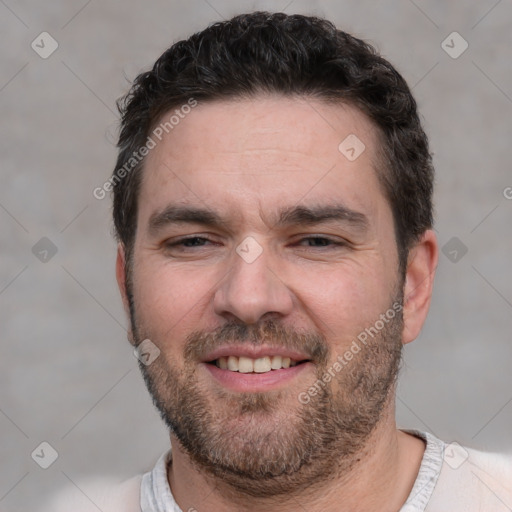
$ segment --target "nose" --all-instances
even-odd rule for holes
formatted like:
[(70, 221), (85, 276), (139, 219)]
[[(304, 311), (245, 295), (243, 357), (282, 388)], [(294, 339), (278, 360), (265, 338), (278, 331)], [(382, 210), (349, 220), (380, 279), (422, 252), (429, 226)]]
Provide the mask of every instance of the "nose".
[(265, 317), (285, 316), (291, 313), (293, 306), (292, 292), (279, 277), (276, 269), (278, 265), (273, 264), (269, 249), (261, 249), (261, 254), (254, 259), (246, 256), (241, 252), (234, 253), (232, 257), (233, 262), (229, 271), (219, 285), (214, 295), (214, 307), (215, 313), (231, 320), (235, 317), (240, 321), (249, 324), (256, 324)]

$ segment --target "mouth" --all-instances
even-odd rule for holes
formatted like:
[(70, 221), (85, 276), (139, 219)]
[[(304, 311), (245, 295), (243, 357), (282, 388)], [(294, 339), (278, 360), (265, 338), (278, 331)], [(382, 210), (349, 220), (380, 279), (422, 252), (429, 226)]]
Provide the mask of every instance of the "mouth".
[(267, 347), (251, 347), (244, 344), (237, 347), (223, 347), (207, 355), (202, 362), (202, 366), (219, 386), (238, 392), (263, 392), (278, 388), (290, 383), (298, 375), (314, 367), (313, 361), (304, 354), (296, 351)]
[(213, 365), (222, 370), (227, 370), (233, 372), (237, 372), (246, 374), (251, 373), (261, 374), (297, 366), (310, 361), (309, 359), (296, 360), (290, 357), (277, 355), (254, 358), (243, 356), (237, 356), (232, 355), (220, 357), (206, 363)]

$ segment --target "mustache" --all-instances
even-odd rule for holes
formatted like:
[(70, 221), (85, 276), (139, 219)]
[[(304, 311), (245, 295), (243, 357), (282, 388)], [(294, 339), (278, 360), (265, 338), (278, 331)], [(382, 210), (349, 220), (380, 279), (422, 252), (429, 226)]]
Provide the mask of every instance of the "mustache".
[(195, 331), (188, 335), (185, 342), (184, 355), (185, 361), (193, 363), (204, 358), (205, 355), (221, 346), (238, 345), (244, 343), (251, 344), (255, 346), (266, 345), (272, 348), (282, 348), (300, 351), (306, 355), (310, 360), (318, 364), (326, 364), (329, 359), (330, 351), (328, 344), (324, 336), (319, 333), (293, 329), (283, 326), (272, 320), (269, 320), (250, 325), (237, 322), (229, 322), (211, 331)]

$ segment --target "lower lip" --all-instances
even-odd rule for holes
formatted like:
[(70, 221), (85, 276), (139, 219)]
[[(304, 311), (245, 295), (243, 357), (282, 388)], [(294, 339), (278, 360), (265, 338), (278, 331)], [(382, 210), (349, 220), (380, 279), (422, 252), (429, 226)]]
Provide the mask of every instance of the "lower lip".
[(221, 369), (214, 364), (202, 363), (202, 365), (210, 374), (210, 375), (224, 387), (234, 391), (243, 392), (256, 392), (267, 391), (281, 387), (306, 370), (314, 363), (307, 362), (291, 367), (274, 370), (264, 373), (242, 373)]

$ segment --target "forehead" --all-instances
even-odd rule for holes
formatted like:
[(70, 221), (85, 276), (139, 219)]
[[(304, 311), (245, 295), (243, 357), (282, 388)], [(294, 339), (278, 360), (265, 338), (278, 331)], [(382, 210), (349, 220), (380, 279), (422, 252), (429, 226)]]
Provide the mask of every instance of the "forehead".
[[(345, 104), (329, 104), (320, 100), (269, 96), (249, 99), (200, 103), (165, 132), (146, 158), (139, 198), (139, 216), (148, 218), (156, 210), (166, 207), (169, 203), (202, 205), (220, 211), (230, 212), (236, 217), (243, 218), (246, 212), (258, 212), (259, 218), (270, 217), (284, 206), (301, 204), (342, 203), (371, 215), (383, 200), (377, 175), (377, 155), (378, 133), (372, 122), (356, 108)], [(161, 122), (165, 123), (173, 112), (162, 116)]]

